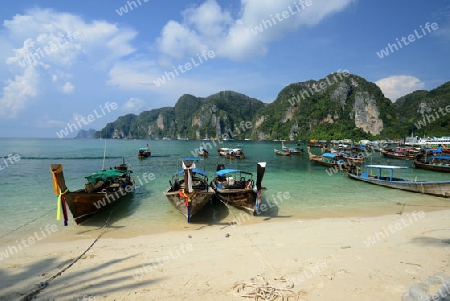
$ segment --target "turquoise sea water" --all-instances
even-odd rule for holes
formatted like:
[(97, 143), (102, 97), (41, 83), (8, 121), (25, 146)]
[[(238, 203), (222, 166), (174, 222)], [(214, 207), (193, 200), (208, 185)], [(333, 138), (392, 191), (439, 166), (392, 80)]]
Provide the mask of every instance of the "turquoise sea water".
[[(83, 236), (88, 230), (102, 227), (111, 212), (105, 212), (91, 218), (82, 226), (77, 226), (70, 216), (68, 227), (64, 227), (62, 221), (56, 221), (56, 196), (53, 192), (50, 163), (62, 163), (67, 186), (72, 190), (84, 187), (84, 176), (101, 170), (106, 142), (105, 169), (122, 163), (122, 157), (133, 170), (134, 179), (142, 179), (143, 173), (154, 173), (154, 179), (143, 184), (134, 194), (116, 204), (110, 220), (110, 225), (119, 235), (124, 237), (152, 232), (198, 228), (214, 225), (226, 225), (243, 215), (241, 211), (234, 209), (229, 210), (222, 204), (208, 205), (192, 219), (192, 223), (188, 225), (185, 219), (168, 201), (162, 193), (168, 186), (173, 173), (181, 168), (181, 157), (192, 157), (192, 153), (199, 145), (201, 141), (156, 140), (90, 140), (58, 139), (0, 139), (0, 157), (18, 154), (21, 158), (13, 164), (0, 158), (0, 216), (1, 223), (0, 240), (6, 242), (29, 235), (47, 224), (57, 224), (59, 230), (56, 236)], [(247, 158), (231, 160), (218, 157), (214, 143), (210, 141), (204, 141), (212, 146), (210, 158), (200, 160), (197, 167), (204, 169), (212, 180), (217, 162), (224, 163), (226, 167), (253, 172), (256, 178), (256, 162), (267, 162), (263, 185), (268, 188), (264, 197), (274, 204), (275, 197), (278, 205), (265, 210), (262, 216), (252, 218), (247, 222), (263, 222), (268, 219), (302, 219), (323, 217), (364, 216), (386, 213), (394, 214), (401, 209), (398, 202), (411, 206), (424, 205), (431, 209), (438, 209), (450, 206), (449, 200), (441, 198), (389, 189), (350, 180), (341, 172), (330, 176), (324, 167), (315, 165), (308, 160), (308, 155), (286, 157), (274, 155), (274, 147), (280, 148), (280, 142), (239, 141), (228, 141), (223, 146), (242, 144)], [(436, 180), (450, 179), (450, 175), (410, 168), (407, 173), (409, 178)], [(367, 159), (368, 163), (375, 163), (411, 166), (411, 161), (389, 160), (380, 157), (379, 153), (374, 153)], [(148, 142), (153, 156), (141, 160), (136, 157), (139, 147), (144, 147)], [(313, 149), (314, 153), (320, 154), (320, 149)], [(285, 142), (288, 146), (296, 144)]]

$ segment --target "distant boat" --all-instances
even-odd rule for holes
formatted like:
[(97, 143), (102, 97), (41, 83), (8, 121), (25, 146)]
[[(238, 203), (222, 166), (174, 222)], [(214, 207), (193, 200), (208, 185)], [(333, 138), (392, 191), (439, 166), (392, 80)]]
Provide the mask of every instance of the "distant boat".
[(209, 153), (207, 149), (204, 147), (202, 143), (201, 143), (198, 149), (197, 150), (197, 154), (198, 152), (199, 156), (203, 156), (203, 157), (207, 158), (209, 157)]
[(303, 148), (298, 147), (300, 146), (289, 147), (285, 146), (283, 141), (282, 144), (282, 150), (288, 152), (292, 155), (303, 155), (304, 151)]
[(179, 211), (186, 217), (188, 222), (190, 222), (193, 215), (195, 215), (200, 209), (204, 207), (213, 196), (215, 192), (209, 185), (207, 176), (204, 170), (196, 168), (195, 162), (200, 160), (197, 158), (184, 158), (182, 162), (183, 168), (175, 173), (172, 177), (172, 181), (169, 181), (170, 186), (164, 193), (164, 194), (175, 208)]
[[(368, 172), (360, 173), (358, 169), (353, 169), (348, 172), (348, 178), (386, 187), (397, 189), (443, 197), (450, 197), (450, 180), (442, 181), (426, 181), (406, 180), (406, 171), (407, 167), (401, 166), (377, 165), (366, 165), (367, 171)], [(394, 170), (403, 170), (404, 173), (403, 177), (394, 177)], [(375, 170), (375, 174), (372, 174), (371, 170)]]
[(380, 151), (381, 155), (387, 158), (403, 160), (412, 160), (416, 157), (415, 156), (420, 152), (416, 150), (411, 148), (398, 148), (394, 149), (380, 149)]
[(259, 162), (257, 165), (257, 175), (256, 184), (254, 183), (253, 174), (247, 171), (232, 169), (225, 169), (225, 167), (222, 163), (217, 165), (216, 177), (211, 181), (211, 185), (215, 192), (217, 197), (223, 202), (237, 208), (246, 210), (253, 214), (259, 214), (262, 199), (262, 195), (267, 188), (261, 186), (261, 184), (265, 171), (266, 162)]
[(148, 142), (145, 148), (140, 148), (138, 152), (138, 158), (145, 158), (151, 156), (151, 150), (149, 148)]
[(348, 169), (353, 164), (357, 164), (354, 162), (340, 159), (336, 154), (330, 153), (324, 153), (321, 155), (316, 155), (311, 153), (310, 151), (310, 147), (308, 147), (308, 149), (309, 159), (315, 163), (315, 164), (328, 167), (338, 167), (341, 169)]
[(130, 193), (134, 192), (134, 181), (131, 175), (132, 171), (128, 167), (123, 160), (123, 163), (113, 169), (100, 171), (92, 174), (85, 177), (86, 183), (84, 188), (74, 191), (70, 191), (66, 186), (63, 172), (63, 168), (61, 164), (51, 164), (51, 170), (53, 178), (54, 190), (55, 194), (59, 194), (62, 201), (58, 200), (58, 208), (61, 207), (65, 216), (65, 222), (67, 222), (65, 204), (66, 202), (76, 223), (79, 224), (91, 216), (108, 208), (126, 195)]
[(414, 164), (415, 168), (428, 170), (432, 171), (449, 173), (450, 171), (450, 156), (425, 156), (422, 154), (420, 154), (416, 156), (414, 160)]
[(234, 158), (243, 159), (245, 158), (245, 154), (240, 146), (233, 148), (232, 147), (228, 148), (224, 148), (218, 147), (217, 152), (218, 150), (219, 156), (220, 156), (231, 159), (236, 159)]
[(289, 156), (292, 154), (288, 151), (284, 150), (277, 150), (275, 147), (274, 150), (275, 154), (282, 156)]

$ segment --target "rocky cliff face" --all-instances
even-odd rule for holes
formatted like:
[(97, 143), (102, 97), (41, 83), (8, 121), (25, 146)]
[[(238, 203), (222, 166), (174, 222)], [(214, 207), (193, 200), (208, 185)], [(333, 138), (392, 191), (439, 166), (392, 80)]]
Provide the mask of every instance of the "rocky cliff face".
[(258, 137), (265, 137), (296, 140), (312, 138), (319, 139), (341, 139), (348, 135), (355, 136), (377, 136), (383, 131), (384, 127), (383, 117), (381, 112), (392, 107), (392, 103), (384, 97), (379, 88), (373, 84), (366, 81), (362, 78), (348, 74), (331, 74), (325, 78), (318, 81), (309, 81), (290, 85), (281, 91), (275, 101), (257, 113), (255, 120), (255, 125), (254, 135)]
[(215, 137), (221, 139), (224, 137), (229, 138), (242, 139), (250, 137), (250, 132), (239, 129), (242, 123), (250, 122), (257, 111), (265, 105), (262, 102), (242, 94), (230, 91), (223, 91), (205, 98), (200, 98), (190, 95), (183, 95), (177, 102), (174, 108), (164, 108), (143, 112), (138, 115), (129, 114), (125, 116), (119, 117), (117, 121), (109, 124), (101, 131), (97, 133), (97, 137), (105, 137), (122, 139), (125, 138), (158, 138), (169, 137), (173, 138), (208, 139)]
[(364, 139), (381, 137), (392, 138), (404, 137), (414, 131), (418, 119), (433, 113), (436, 118), (427, 123), (427, 127), (420, 130), (429, 136), (428, 129), (436, 129), (437, 133), (449, 134), (450, 114), (438, 116), (436, 110), (450, 104), (450, 82), (432, 91), (417, 91), (400, 99), (394, 104), (384, 96), (379, 87), (358, 76), (346, 73), (333, 73), (318, 81), (312, 80), (292, 84), (281, 90), (276, 99), (271, 104), (265, 104), (258, 100), (232, 91), (223, 91), (204, 98), (199, 98), (192, 95), (182, 95), (173, 107), (166, 107), (143, 112), (139, 115), (129, 114), (118, 118), (96, 134), (96, 138), (161, 138), (165, 137), (198, 139), (225, 138), (243, 139), (248, 138), (261, 140), (280, 139), (300, 140), (307, 139), (341, 139), (345, 138)]
[(364, 132), (369, 133), (374, 136), (379, 135), (383, 129), (383, 121), (379, 117), (379, 109), (377, 105), (373, 95), (371, 95), (366, 91), (363, 92), (359, 91), (356, 94), (355, 99), (354, 112), (355, 126), (362, 129)]

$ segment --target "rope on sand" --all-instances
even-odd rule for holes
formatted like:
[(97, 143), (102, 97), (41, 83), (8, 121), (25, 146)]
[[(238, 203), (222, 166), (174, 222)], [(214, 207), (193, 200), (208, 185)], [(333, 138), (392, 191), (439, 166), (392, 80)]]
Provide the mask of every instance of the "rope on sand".
[(60, 271), (51, 277), (47, 280), (36, 285), (37, 288), (25, 295), (19, 300), (21, 301), (29, 301), (31, 300), (44, 289), (49, 285), (51, 281), (52, 281), (59, 276), (60, 276), (90, 250), (103, 234), (107, 226), (113, 210), (112, 210), (109, 215), (105, 223), (96, 239), (94, 240), (88, 248), (69, 264)]
[(268, 301), (279, 300), (286, 301), (299, 299), (299, 294), (293, 290), (294, 284), (289, 282), (283, 277), (278, 278), (274, 278), (274, 280), (279, 282), (279, 285), (271, 284), (261, 275), (259, 273), (256, 278), (252, 278), (252, 282), (242, 282), (236, 283), (233, 287), (234, 294), (241, 297), (248, 298), (252, 298), (255, 300), (270, 300)]

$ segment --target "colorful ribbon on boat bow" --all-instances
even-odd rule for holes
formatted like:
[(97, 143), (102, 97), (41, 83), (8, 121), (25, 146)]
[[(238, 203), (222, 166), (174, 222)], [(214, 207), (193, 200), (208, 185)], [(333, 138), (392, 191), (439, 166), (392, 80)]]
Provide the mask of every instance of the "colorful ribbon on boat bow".
[(180, 189), (182, 190), (178, 190), (178, 193), (180, 196), (185, 198), (185, 206), (187, 207), (189, 202), (191, 202), (191, 198), (195, 193), (195, 191), (193, 191), (189, 194), (186, 194), (184, 191), (184, 189)]
[(64, 226), (68, 226), (68, 217), (65, 199), (65, 194), (69, 192), (69, 191), (68, 187), (63, 193), (62, 190), (59, 194), (57, 204), (57, 215), (56, 219), (59, 220), (61, 220), (61, 212), (63, 213), (64, 219)]

